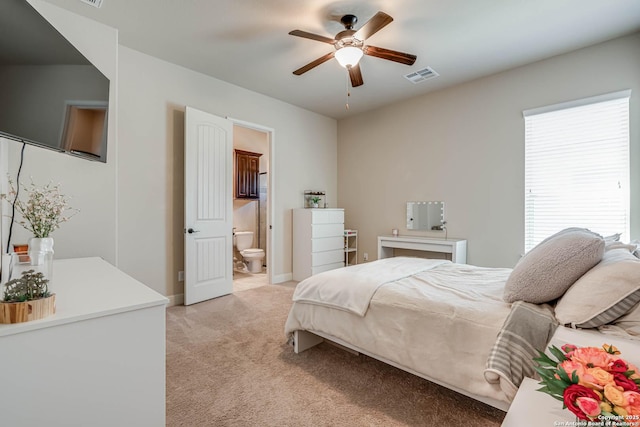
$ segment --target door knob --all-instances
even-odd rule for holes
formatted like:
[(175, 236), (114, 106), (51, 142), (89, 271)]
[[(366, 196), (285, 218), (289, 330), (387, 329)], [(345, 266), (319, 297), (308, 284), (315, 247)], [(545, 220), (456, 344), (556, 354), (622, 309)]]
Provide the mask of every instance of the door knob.
[(187, 231), (190, 235), (191, 234), (199, 232), (199, 230), (195, 230), (192, 228), (188, 228)]

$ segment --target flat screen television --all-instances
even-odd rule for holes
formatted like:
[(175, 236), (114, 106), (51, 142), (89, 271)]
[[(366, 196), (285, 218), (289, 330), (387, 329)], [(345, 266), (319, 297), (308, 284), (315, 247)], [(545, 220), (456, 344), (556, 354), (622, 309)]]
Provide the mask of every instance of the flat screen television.
[(25, 0), (0, 0), (0, 136), (91, 160), (106, 162), (107, 150), (107, 127), (110, 81), (36, 10)]

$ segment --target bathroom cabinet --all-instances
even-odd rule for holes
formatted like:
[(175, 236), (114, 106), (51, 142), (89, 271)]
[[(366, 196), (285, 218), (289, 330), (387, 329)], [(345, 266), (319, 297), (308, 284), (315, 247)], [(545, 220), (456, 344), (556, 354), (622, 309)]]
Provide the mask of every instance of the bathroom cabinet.
[(235, 149), (235, 197), (238, 199), (259, 199), (259, 180), (260, 166), (259, 162), (262, 154)]
[(293, 210), (293, 280), (300, 281), (315, 274), (344, 266), (344, 209), (336, 208), (324, 208), (316, 209), (300, 208)]

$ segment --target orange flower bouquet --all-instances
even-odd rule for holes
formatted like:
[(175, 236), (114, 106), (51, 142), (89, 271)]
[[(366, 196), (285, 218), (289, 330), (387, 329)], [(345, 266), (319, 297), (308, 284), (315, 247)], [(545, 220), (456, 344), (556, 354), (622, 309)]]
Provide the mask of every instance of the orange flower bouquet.
[(540, 391), (548, 394), (564, 403), (563, 408), (567, 408), (581, 420), (594, 422), (598, 425), (625, 426), (640, 426), (640, 375), (637, 368), (620, 357), (620, 352), (613, 346), (605, 344), (602, 348), (592, 347), (579, 348), (570, 344), (566, 344), (559, 349), (554, 346), (548, 348), (557, 361), (541, 351), (538, 358), (533, 359), (539, 365), (535, 368), (541, 378)]

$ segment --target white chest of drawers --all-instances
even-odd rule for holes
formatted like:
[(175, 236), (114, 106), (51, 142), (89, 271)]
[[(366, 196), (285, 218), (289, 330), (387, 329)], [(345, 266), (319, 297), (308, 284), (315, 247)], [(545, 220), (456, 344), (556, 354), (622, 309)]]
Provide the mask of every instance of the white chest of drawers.
[(344, 209), (335, 208), (313, 209), (293, 209), (293, 280), (300, 281), (314, 274), (344, 266)]

